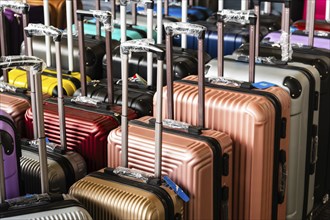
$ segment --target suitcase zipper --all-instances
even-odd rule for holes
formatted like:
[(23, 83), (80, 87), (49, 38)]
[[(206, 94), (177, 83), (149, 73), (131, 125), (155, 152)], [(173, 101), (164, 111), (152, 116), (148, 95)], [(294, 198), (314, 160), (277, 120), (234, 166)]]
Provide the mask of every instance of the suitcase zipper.
[[(163, 132), (182, 136), (194, 139), (200, 141), (204, 142), (209, 146), (213, 153), (213, 159), (214, 163), (213, 172), (213, 180), (214, 180), (213, 184), (214, 190), (213, 188), (214, 195), (213, 199), (214, 207), (218, 207), (219, 208), (214, 208), (214, 214), (213, 212), (214, 219), (220, 219), (219, 212), (221, 206), (222, 194), (221, 189), (222, 185), (221, 184), (222, 179), (221, 177), (226, 173), (223, 173), (223, 165), (220, 160), (223, 156), (218, 156), (222, 154), (222, 150), (221, 146), (217, 140), (213, 138), (205, 136), (188, 133), (177, 130), (172, 130), (167, 128), (163, 128)], [(154, 125), (146, 123), (141, 121), (136, 120), (132, 120), (128, 123), (138, 126), (149, 129), (154, 130)]]
[[(54, 152), (48, 151), (47, 152), (47, 157), (48, 157), (58, 163), (62, 168), (65, 175), (67, 181), (66, 186), (66, 187), (68, 191), (70, 187), (75, 181), (75, 172), (73, 167), (71, 163), (65, 156)], [(34, 147), (28, 146), (28, 143), (25, 143), (23, 140), (24, 146), (22, 143), (22, 150), (25, 150), (34, 153), (38, 154), (38, 149)]]
[(111, 175), (99, 172), (94, 172), (88, 175), (89, 176), (101, 179), (108, 180), (112, 181), (131, 186), (145, 190), (154, 194), (159, 198), (162, 203), (164, 207), (165, 213), (165, 218), (166, 220), (170, 220), (175, 219), (174, 206), (173, 202), (169, 194), (163, 189), (159, 186), (157, 186), (150, 184), (145, 183), (132, 180), (120, 177), (116, 175)]

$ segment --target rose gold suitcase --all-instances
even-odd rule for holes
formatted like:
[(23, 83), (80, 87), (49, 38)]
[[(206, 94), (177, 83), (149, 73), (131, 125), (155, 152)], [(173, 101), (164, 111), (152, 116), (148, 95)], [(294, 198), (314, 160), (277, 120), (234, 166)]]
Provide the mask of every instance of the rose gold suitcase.
[[(163, 138), (162, 174), (167, 175), (184, 189), (190, 195), (190, 200), (185, 207), (185, 219), (231, 219), (232, 213), (232, 174), (233, 170), (232, 165), (232, 142), (228, 135), (222, 132), (211, 130), (204, 130), (203, 127), (191, 126), (187, 124), (168, 119), (164, 122)], [(153, 169), (153, 154), (155, 147), (153, 139), (155, 135), (154, 124), (154, 118), (148, 116), (139, 119), (130, 121), (128, 127), (129, 138), (128, 167), (151, 173)], [(124, 136), (120, 127), (110, 132), (108, 139), (108, 166), (113, 167), (118, 166), (121, 162), (122, 139)], [(196, 31), (201, 32), (205, 31), (203, 28), (197, 27)], [(161, 95), (158, 91), (156, 97), (161, 100)], [(157, 79), (162, 81), (163, 78), (158, 75)], [(158, 114), (162, 114), (156, 108), (155, 110)], [(128, 77), (123, 74), (123, 79)]]
[[(127, 140), (131, 140), (131, 134), (127, 134), (127, 130), (128, 114), (127, 116), (128, 107), (127, 64), (126, 67), (126, 76), (124, 77), (122, 89), (123, 90), (122, 127), (126, 132), (123, 139), (123, 150), (121, 163), (122, 167), (118, 167), (114, 169), (106, 168), (88, 175), (88, 176), (77, 182), (70, 188), (70, 194), (80, 200), (91, 214), (94, 219), (102, 220), (121, 219), (159, 219), (170, 220), (183, 218), (183, 202), (176, 194), (183, 196), (182, 190), (178, 190), (178, 185), (169, 183), (167, 177), (164, 177), (164, 181), (169, 184), (172, 189), (163, 184), (163, 180), (161, 170), (164, 165), (161, 161), (163, 151), (162, 148), (162, 132), (161, 111), (155, 122), (156, 132), (148, 132), (152, 137), (153, 141), (152, 145), (157, 147), (151, 150), (151, 158), (148, 158), (153, 162), (151, 173), (155, 173), (154, 177), (138, 170), (128, 169), (128, 149)], [(158, 54), (158, 73), (162, 72), (162, 68), (164, 60), (164, 51), (141, 40), (132, 42), (125, 42), (121, 44), (122, 51), (126, 50), (128, 52), (123, 55), (123, 62), (127, 61), (128, 54), (132, 50), (136, 52), (153, 52)], [(157, 87), (160, 94), (162, 90), (161, 80)]]
[[(174, 109), (174, 119), (196, 125), (201, 124), (201, 118), (205, 117), (205, 127), (216, 130), (226, 132), (233, 139), (234, 170), (233, 187), (233, 219), (284, 219), (286, 210), (285, 200), (286, 178), (286, 159), (288, 150), (289, 136), (287, 132), (289, 126), (290, 98), (288, 93), (276, 86), (263, 90), (252, 89), (252, 83), (233, 83), (229, 80), (218, 78), (223, 84), (204, 82), (204, 67), (202, 54), (203, 48), (203, 35), (199, 35), (199, 76), (190, 76), (182, 80), (174, 82), (173, 87), (164, 87), (163, 104), (164, 119), (168, 117), (167, 107), (172, 103), (168, 98), (172, 97), (171, 90), (173, 90), (174, 105), (170, 107)], [(184, 25), (177, 25), (167, 24), (166, 29), (166, 42), (171, 41), (174, 34), (183, 34)], [(250, 18), (250, 36), (254, 36), (256, 16), (241, 12)], [(251, 59), (250, 77), (254, 78), (254, 59)], [(205, 100), (197, 93), (205, 90)], [(205, 112), (197, 107), (205, 104)], [(170, 45), (167, 54), (170, 58)], [(238, 19), (240, 14), (235, 13)], [(229, 82), (231, 85), (223, 85)], [(230, 18), (228, 13), (226, 19)], [(249, 56), (254, 57), (254, 53)]]

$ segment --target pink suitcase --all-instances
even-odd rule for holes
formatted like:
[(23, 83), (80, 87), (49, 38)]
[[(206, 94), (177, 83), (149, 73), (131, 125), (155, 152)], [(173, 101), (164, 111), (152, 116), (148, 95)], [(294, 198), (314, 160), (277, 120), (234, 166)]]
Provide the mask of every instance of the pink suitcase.
[[(163, 148), (162, 159), (162, 174), (167, 175), (187, 192), (191, 200), (186, 204), (184, 213), (185, 219), (232, 219), (232, 174), (233, 170), (232, 165), (232, 142), (228, 135), (222, 132), (202, 129), (202, 127), (190, 126), (188, 124), (175, 121), (169, 119), (164, 122), (162, 148)], [(122, 163), (121, 154), (125, 141), (128, 141), (128, 167), (144, 171), (148, 173), (153, 173), (154, 150), (155, 148), (154, 140), (155, 132), (154, 118), (147, 116), (139, 119), (130, 121), (127, 128), (123, 122), (122, 128), (118, 128), (109, 133), (108, 140), (108, 166), (115, 167)], [(127, 53), (123, 57), (123, 79), (127, 79)], [(163, 77), (160, 77), (162, 65), (158, 65), (158, 85), (163, 85), (162, 82)], [(156, 95), (160, 100), (162, 96), (161, 90), (158, 90)], [(156, 111), (159, 117), (162, 115), (161, 106)], [(129, 136), (127, 138), (127, 133), (122, 131), (128, 131)], [(202, 28), (202, 32), (206, 31)]]
[[(199, 57), (199, 76), (190, 76), (182, 80), (174, 82), (173, 87), (164, 87), (163, 100), (164, 119), (168, 117), (168, 97), (172, 97), (171, 92), (173, 88), (173, 99), (174, 119), (196, 125), (201, 124), (201, 118), (205, 118), (205, 128), (226, 132), (233, 140), (234, 169), (233, 190), (233, 219), (285, 219), (286, 206), (285, 201), (286, 175), (286, 160), (288, 149), (289, 137), (288, 133), (290, 106), (290, 98), (287, 92), (276, 86), (268, 88), (264, 91), (252, 88), (251, 83), (243, 83), (224, 85), (204, 81), (204, 71), (203, 56)], [(167, 34), (166, 41), (170, 40), (171, 36), (181, 33), (178, 29), (184, 29), (184, 25), (167, 25), (166, 30)], [(256, 16), (241, 13), (250, 18), (250, 36), (255, 36), (255, 24)], [(254, 80), (254, 59), (250, 59), (250, 81)], [(203, 49), (203, 43), (200, 35), (199, 44), (200, 56)], [(202, 96), (198, 96), (200, 91), (205, 91), (205, 101)], [(205, 105), (205, 112), (201, 111), (198, 107)], [(255, 43), (255, 39), (251, 37), (251, 45)], [(236, 17), (240, 17), (239, 13), (235, 13)], [(218, 32), (222, 31), (220, 26)], [(254, 53), (249, 56), (254, 57)]]

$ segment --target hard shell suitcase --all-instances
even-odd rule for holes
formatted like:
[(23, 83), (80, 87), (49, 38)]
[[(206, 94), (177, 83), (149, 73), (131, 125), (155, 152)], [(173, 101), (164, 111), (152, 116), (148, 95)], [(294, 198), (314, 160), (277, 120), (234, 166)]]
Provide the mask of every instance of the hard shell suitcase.
[(4, 165), (4, 177), (5, 185), (7, 185), (5, 192), (6, 198), (10, 199), (11, 198), (18, 197), (20, 194), (20, 176), (19, 159), (21, 155), (21, 152), (19, 138), (17, 130), (12, 118), (9, 114), (2, 110), (0, 110), (0, 143), (2, 154), (1, 160)]
[[(327, 20), (327, 17), (329, 20), (329, 11), (325, 10), (329, 5), (329, 2), (326, 0), (316, 0), (315, 17), (315, 19), (318, 19), (323, 20), (323, 19)], [(303, 18), (303, 19), (307, 20), (308, 18), (308, 3), (310, 3), (306, 0), (304, 1)]]
[[(172, 191), (162, 183), (162, 165), (161, 161), (162, 155), (162, 129), (161, 114), (159, 114), (155, 122), (156, 131), (153, 145), (157, 146), (155, 150), (152, 154), (154, 165), (155, 176), (150, 178), (145, 174), (133, 169), (123, 168), (128, 166), (128, 142), (123, 142), (125, 146), (122, 152), (121, 168), (111, 169), (107, 168), (91, 174), (75, 184), (70, 189), (70, 194), (78, 198), (84, 204), (95, 219), (105, 220), (116, 219), (181, 219), (184, 217), (183, 212), (183, 202), (175, 193), (179, 188), (176, 184)], [(164, 52), (160, 49), (142, 41), (137, 40), (133, 42), (126, 42), (122, 43), (122, 48), (126, 51), (125, 55), (124, 62), (128, 59), (127, 54), (131, 51), (151, 51), (158, 54), (158, 67), (163, 66)], [(128, 131), (127, 126), (128, 121), (127, 114), (127, 107), (128, 103), (123, 103), (122, 114), (122, 126), (124, 130)], [(124, 96), (123, 100), (127, 100), (127, 68), (124, 74), (123, 90), (122, 92)], [(161, 95), (161, 80), (157, 87)], [(126, 132), (127, 141), (131, 135)]]
[[(290, 142), (289, 146), (288, 175), (287, 206), (286, 219), (304, 219), (303, 208), (303, 202), (305, 197), (309, 197), (312, 201), (313, 186), (310, 186), (309, 194), (305, 195), (305, 178), (313, 183), (315, 178), (315, 172), (306, 171), (306, 166), (315, 167), (316, 158), (314, 153), (317, 147), (315, 143), (318, 137), (314, 130), (318, 126), (320, 83), (320, 75), (316, 69), (310, 65), (292, 62), (288, 63), (270, 59), (266, 57), (257, 57), (260, 63), (255, 66), (256, 70), (255, 77), (258, 82), (264, 81), (275, 84), (283, 88), (290, 93), (291, 98), (290, 129)], [(248, 69), (248, 65), (244, 60), (249, 60), (249, 58), (244, 56), (237, 57), (233, 56), (227, 56), (223, 64), (223, 74), (227, 77), (236, 80), (245, 80), (249, 79), (245, 73)], [(218, 61), (214, 59), (210, 63), (206, 64), (206, 76), (211, 78), (218, 77)], [(289, 29), (289, 24), (286, 24), (286, 29)]]
[[(67, 140), (65, 130), (66, 126), (65, 121), (65, 116), (63, 100), (63, 95), (64, 91), (59, 90), (58, 99), (58, 108), (59, 116), (57, 120), (60, 130), (60, 145), (49, 143), (47, 143), (47, 156), (49, 187), (49, 193), (66, 193), (70, 186), (76, 181), (87, 175), (86, 164), (82, 156), (76, 152), (67, 150)], [(37, 148), (38, 144), (33, 141), (24, 140), (22, 143), (22, 156), (20, 161), (22, 177), (24, 180), (25, 193), (41, 193), (40, 188), (39, 162), (38, 161), (39, 157)], [(61, 65), (59, 57), (61, 53), (60, 47), (59, 45), (61, 40), (62, 34), (60, 30), (53, 27), (40, 24), (28, 28), (28, 34), (45, 35), (50, 36), (54, 39), (57, 50), (57, 65), (57, 83), (61, 88), (63, 82), (62, 80)], [(37, 121), (33, 120), (35, 129)], [(36, 138), (36, 132), (33, 137)]]
[[(169, 117), (166, 109), (169, 104), (168, 98), (173, 90), (174, 108), (174, 119), (195, 125), (200, 124), (200, 120), (205, 116), (205, 127), (228, 133), (233, 141), (233, 159), (234, 163), (233, 180), (233, 219), (285, 219), (286, 177), (286, 160), (288, 152), (288, 131), (285, 127), (290, 126), (288, 122), (290, 106), (289, 94), (278, 87), (271, 87), (265, 91), (252, 89), (247, 82), (241, 87), (220, 85), (204, 82), (204, 65), (200, 59), (198, 83), (196, 76), (189, 76), (180, 81), (175, 81), (173, 87), (165, 87), (163, 96), (164, 112), (163, 118)], [(245, 17), (250, 17), (250, 36), (254, 36), (255, 16), (245, 12), (239, 12), (232, 15), (228, 13), (226, 14), (242, 19), (238, 21), (247, 23)], [(168, 38), (177, 33), (170, 26), (167, 30)], [(251, 61), (250, 76), (253, 82), (254, 71), (254, 65)], [(204, 91), (205, 88), (205, 99), (198, 98), (198, 91)], [(200, 35), (199, 46), (200, 54), (203, 49), (202, 35)], [(196, 110), (201, 105), (205, 105), (205, 111)], [(239, 13), (245, 15), (240, 18)]]
[[(322, 206), (324, 197), (326, 202), (330, 189), (330, 179), (327, 179), (329, 175), (328, 165), (330, 154), (328, 150), (330, 145), (329, 137), (330, 125), (330, 118), (328, 112), (330, 111), (329, 98), (330, 100), (329, 85), (330, 82), (327, 76), (330, 70), (330, 65), (329, 50), (308, 46), (306, 47), (293, 47), (292, 60), (290, 61), (313, 65), (319, 72), (321, 81), (319, 111), (319, 123), (317, 131), (318, 139), (315, 143), (318, 147), (316, 152), (317, 156), (317, 160), (315, 176), (315, 184), (309, 183), (309, 186), (305, 193), (310, 192), (315, 188), (315, 192), (308, 195), (304, 201), (303, 212), (305, 215), (310, 214), (314, 202), (314, 207), (318, 206)], [(259, 54), (262, 56), (273, 56), (280, 60), (282, 51), (278, 47), (267, 44), (261, 44)], [(247, 54), (248, 49), (248, 45), (244, 45), (235, 52), (235, 55), (240, 55)], [(313, 35), (309, 35), (311, 45)], [(313, 29), (312, 25), (308, 28)], [(312, 10), (312, 19), (314, 14)], [(313, 31), (308, 32), (313, 33)]]
[[(46, 142), (44, 134), (43, 124), (44, 120), (43, 115), (42, 102), (41, 79), (40, 74), (45, 64), (43, 61), (35, 57), (22, 56), (24, 57), (6, 57), (0, 61), (1, 68), (5, 67), (22, 66), (29, 68), (31, 75), (31, 83), (36, 89), (33, 94), (34, 100), (33, 106), (35, 106), (34, 111), (38, 112), (37, 116), (38, 120), (38, 130), (36, 133), (39, 151), (41, 180), (41, 190), (43, 194), (29, 194), (25, 196), (5, 200), (6, 198), (5, 191), (9, 186), (4, 181), (4, 174), (8, 164), (4, 163), (2, 159), (0, 161), (0, 202), (1, 206), (0, 213), (0, 219), (7, 219), (64, 219), (72, 220), (83, 219), (90, 220), (92, 219), (86, 210), (76, 201), (68, 195), (60, 194), (48, 194), (48, 179), (46, 151)], [(1, 144), (6, 143), (1, 134)], [(3, 158), (3, 149), (0, 152), (0, 158)]]
[[(185, 206), (184, 219), (231, 219), (232, 213), (231, 205), (232, 201), (232, 143), (230, 138), (225, 134), (221, 132), (210, 130), (203, 130), (203, 126), (199, 127), (193, 126), (173, 120), (168, 120), (164, 122), (163, 137), (163, 155), (162, 160), (163, 166), (162, 173), (167, 175), (184, 189), (190, 197), (189, 203)], [(155, 147), (153, 143), (153, 138), (155, 134), (152, 117), (147, 116), (129, 122), (128, 129), (129, 136), (128, 143), (128, 163), (130, 168), (137, 169), (150, 173), (153, 168), (151, 158)], [(124, 146), (121, 138), (125, 139), (124, 128), (119, 128), (110, 132), (108, 139), (108, 166), (115, 167), (119, 165), (121, 161), (120, 157)], [(155, 97), (160, 98), (162, 93), (158, 90)], [(163, 72), (158, 64), (158, 74)], [(159, 110), (154, 110), (154, 114), (160, 114)], [(171, 82), (173, 81), (169, 75), (167, 81)], [(158, 84), (160, 84), (163, 79), (159, 79)], [(186, 28), (192, 28), (187, 24)], [(197, 29), (197, 31), (205, 31), (203, 30)], [(122, 70), (127, 72), (127, 68)]]
[[(113, 91), (112, 77), (110, 70), (108, 78), (108, 96), (112, 98), (106, 103), (102, 103), (95, 99), (86, 97), (87, 92), (86, 87), (86, 82), (82, 76), (82, 84), (81, 96), (78, 96), (73, 99), (69, 98), (64, 98), (65, 109), (66, 115), (65, 119), (66, 123), (67, 143), (68, 147), (74, 149), (83, 156), (87, 164), (87, 171), (89, 172), (106, 167), (107, 157), (106, 152), (107, 140), (106, 138), (110, 131), (120, 125), (120, 120), (121, 106), (114, 104)], [(50, 141), (59, 144), (60, 142), (60, 133), (57, 119), (58, 115), (56, 102), (55, 99), (49, 99), (44, 103), (45, 115), (45, 122), (46, 134)], [(83, 28), (82, 22), (85, 17), (93, 16), (92, 12), (77, 10), (78, 17), (80, 28)], [(31, 137), (32, 116), (29, 109), (26, 114), (27, 131), (28, 137)], [(80, 50), (82, 55), (84, 53), (83, 48), (84, 36), (85, 35), (79, 34)], [(84, 55), (81, 58), (81, 74), (85, 77)], [(134, 119), (137, 115), (135, 111), (130, 108), (128, 115), (129, 119)], [(110, 34), (109, 34), (106, 47), (110, 52)], [(95, 16), (110, 16), (107, 14), (103, 14), (95, 11)], [(104, 20), (111, 26), (111, 19), (109, 18)], [(79, 30), (79, 33), (83, 33), (83, 30)]]
[[(314, 29), (317, 31), (325, 31), (329, 32), (330, 30), (330, 23), (325, 20), (315, 20), (315, 25)], [(306, 20), (298, 20), (293, 23), (291, 27), (291, 30), (306, 30)]]

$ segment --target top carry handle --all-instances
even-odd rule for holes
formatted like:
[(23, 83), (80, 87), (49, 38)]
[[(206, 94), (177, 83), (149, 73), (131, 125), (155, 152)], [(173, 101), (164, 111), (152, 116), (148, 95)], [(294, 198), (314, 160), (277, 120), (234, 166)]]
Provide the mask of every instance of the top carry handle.
[[(4, 14), (3, 13), (6, 8), (8, 8), (12, 10), (17, 11), (22, 14), (23, 26), (23, 28), (27, 26), (28, 22), (28, 14), (30, 7), (28, 4), (15, 1), (0, 1), (0, 41), (1, 55), (4, 56), (8, 55), (7, 42), (5, 28)], [(10, 82), (7, 80), (9, 80), (7, 71), (3, 71), (3, 74), (4, 82)], [(26, 45), (26, 37), (24, 37), (24, 41)]]
[[(200, 25), (182, 22), (174, 22), (165, 24), (166, 38), (166, 58), (167, 66), (171, 67), (173, 62), (173, 36), (179, 34), (184, 34), (194, 36), (198, 38), (198, 80), (200, 84), (198, 96), (198, 102), (199, 110), (198, 108), (199, 114), (198, 112), (199, 120), (198, 125), (204, 127), (205, 113), (205, 99), (204, 95), (205, 79), (204, 71), (205, 73), (204, 55), (203, 50), (204, 52), (204, 42), (206, 30), (206, 27)], [(168, 110), (169, 119), (174, 119), (173, 92), (173, 68), (167, 68), (166, 70), (167, 74), (168, 98), (168, 104), (169, 112)]]
[[(122, 64), (122, 117), (121, 121), (122, 125), (122, 157), (121, 162), (123, 167), (128, 167), (128, 119), (127, 115), (128, 109), (128, 57), (131, 52), (149, 52), (157, 54), (157, 100), (162, 100), (163, 88), (163, 75), (162, 77), (165, 53), (162, 49), (152, 44), (154, 43), (153, 40), (145, 39), (138, 40), (133, 40), (125, 42), (121, 44)], [(156, 112), (155, 133), (155, 177), (160, 179), (161, 175), (161, 169), (162, 147), (162, 102), (158, 101)]]
[[(62, 31), (54, 27), (41, 24), (32, 24), (30, 23), (25, 29), (25, 34), (30, 38), (33, 36), (45, 36), (52, 37), (55, 43), (56, 53), (56, 70), (57, 74), (58, 94), (58, 112), (59, 116), (60, 132), (61, 146), (64, 151), (67, 149), (66, 136), (66, 132), (65, 117), (63, 89), (62, 81), (61, 62), (61, 45), (60, 45), (62, 38)], [(35, 120), (33, 120), (33, 123), (36, 124)], [(38, 125), (34, 125), (34, 127), (36, 126)]]
[[(0, 68), (4, 68), (3, 69), (19, 67), (27, 70), (30, 74), (31, 87), (35, 87), (35, 94), (30, 95), (36, 97), (35, 101), (35, 105), (32, 105), (32, 111), (37, 112), (37, 118), (34, 118), (34, 120), (38, 121), (37, 132), (37, 136), (39, 147), (39, 155), (41, 178), (41, 189), (42, 193), (48, 193), (49, 191), (47, 160), (46, 147), (45, 131), (44, 126), (43, 107), (41, 79), (41, 74), (46, 67), (44, 61), (36, 57), (30, 56), (10, 56), (6, 57), (0, 57)], [(0, 184), (1, 184), (0, 191), (4, 188), (4, 181), (1, 181)], [(4, 199), (2, 191), (0, 197)], [(3, 169), (0, 174), (3, 173)], [(0, 158), (2, 158), (1, 154)], [(4, 168), (2, 167), (0, 170)]]

